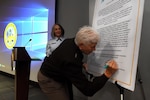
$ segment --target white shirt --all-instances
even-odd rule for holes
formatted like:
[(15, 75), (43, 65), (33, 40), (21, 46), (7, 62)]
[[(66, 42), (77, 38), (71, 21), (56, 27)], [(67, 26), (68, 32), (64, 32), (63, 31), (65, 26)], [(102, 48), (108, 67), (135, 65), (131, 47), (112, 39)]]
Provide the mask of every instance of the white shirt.
[(50, 54), (51, 55), (52, 52), (61, 44), (64, 39), (64, 37), (60, 37), (59, 40), (56, 36), (56, 38), (49, 40), (46, 47), (46, 55), (48, 58)]

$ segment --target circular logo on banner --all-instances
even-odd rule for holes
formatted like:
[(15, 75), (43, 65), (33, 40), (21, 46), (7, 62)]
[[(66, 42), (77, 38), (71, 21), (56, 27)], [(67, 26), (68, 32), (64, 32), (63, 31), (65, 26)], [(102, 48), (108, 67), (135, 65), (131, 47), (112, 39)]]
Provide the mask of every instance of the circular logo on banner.
[(12, 49), (15, 45), (17, 40), (17, 29), (14, 23), (9, 23), (6, 27), (4, 33), (4, 41), (5, 45), (8, 49)]

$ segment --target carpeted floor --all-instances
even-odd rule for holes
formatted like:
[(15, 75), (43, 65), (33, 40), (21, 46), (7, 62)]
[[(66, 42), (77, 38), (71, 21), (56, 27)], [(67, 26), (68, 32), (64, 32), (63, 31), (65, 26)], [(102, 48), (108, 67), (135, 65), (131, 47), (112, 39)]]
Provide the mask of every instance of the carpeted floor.
[[(15, 100), (15, 78), (14, 80), (13, 76), (6, 74), (2, 72), (0, 72), (0, 100)], [(44, 95), (37, 84), (33, 82), (32, 84), (32, 81), (29, 87), (29, 91), (28, 100), (48, 100), (46, 96)]]

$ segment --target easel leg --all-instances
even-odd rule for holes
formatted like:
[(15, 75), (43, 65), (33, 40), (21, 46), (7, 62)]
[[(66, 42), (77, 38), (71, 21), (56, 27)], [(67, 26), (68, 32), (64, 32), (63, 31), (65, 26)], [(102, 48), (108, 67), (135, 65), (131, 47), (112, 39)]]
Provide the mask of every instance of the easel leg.
[(124, 88), (120, 86), (117, 82), (117, 80), (115, 83), (118, 88), (119, 88), (120, 92), (120, 100), (124, 100)]
[(143, 100), (146, 100), (144, 91), (142, 83), (143, 83), (140, 72), (139, 68), (137, 66), (137, 74), (138, 80), (140, 84), (141, 89), (143, 97)]

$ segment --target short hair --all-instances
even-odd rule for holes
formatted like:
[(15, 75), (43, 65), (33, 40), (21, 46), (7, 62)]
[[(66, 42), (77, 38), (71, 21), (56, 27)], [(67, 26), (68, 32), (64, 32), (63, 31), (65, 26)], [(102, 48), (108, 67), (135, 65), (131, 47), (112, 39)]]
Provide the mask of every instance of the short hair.
[(75, 41), (77, 45), (81, 43), (85, 44), (92, 43), (98, 43), (98, 42), (100, 39), (100, 35), (99, 34), (93, 27), (89, 26), (84, 26), (80, 28), (75, 37)]
[(53, 25), (51, 34), (53, 38), (54, 36), (55, 38), (54, 28), (57, 24), (60, 28), (61, 30), (61, 36), (63, 37), (65, 33), (64, 29), (61, 25), (56, 23), (56, 24)]

